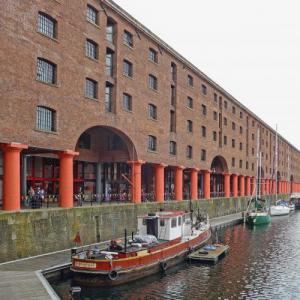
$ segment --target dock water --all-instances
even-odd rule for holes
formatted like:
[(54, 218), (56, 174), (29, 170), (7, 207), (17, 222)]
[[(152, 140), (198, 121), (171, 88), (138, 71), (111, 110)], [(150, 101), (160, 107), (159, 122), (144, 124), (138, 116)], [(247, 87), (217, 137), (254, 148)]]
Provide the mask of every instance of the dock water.
[[(2, 263), (0, 265), (0, 299), (11, 300), (23, 299), (21, 300), (34, 299), (44, 300), (53, 299), (59, 299), (45, 278), (43, 273), (47, 272), (59, 272), (62, 270), (67, 268), (70, 263), (70, 249), (60, 251), (28, 258)], [(242, 222), (242, 213), (238, 213), (222, 217), (214, 218), (210, 220), (212, 230), (227, 226), (234, 225)]]

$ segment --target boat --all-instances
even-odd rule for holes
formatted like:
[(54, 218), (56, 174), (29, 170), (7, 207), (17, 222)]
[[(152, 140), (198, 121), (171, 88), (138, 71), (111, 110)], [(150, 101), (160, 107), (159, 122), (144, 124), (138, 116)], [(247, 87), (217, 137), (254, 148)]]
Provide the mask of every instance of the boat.
[(256, 225), (266, 224), (270, 223), (271, 219), (269, 207), (269, 201), (261, 197), (261, 189), (262, 167), (261, 169), (262, 161), (262, 154), (260, 150), (260, 143), (259, 145), (260, 137), (260, 131), (258, 128), (257, 141), (257, 178), (254, 190), (256, 194), (255, 196), (250, 198), (248, 202), (247, 209), (244, 216), (244, 221), (251, 226)]
[(300, 208), (300, 193), (292, 193), (290, 197), (289, 202), (290, 204), (294, 204), (295, 208), (295, 210), (299, 210)]
[(138, 234), (133, 235), (133, 232), (129, 240), (125, 229), (125, 236), (123, 240), (111, 240), (109, 245), (105, 249), (93, 248), (85, 250), (73, 249), (71, 259), (71, 270), (74, 282), (82, 286), (113, 286), (127, 283), (159, 272), (163, 272), (182, 261), (193, 251), (203, 246), (211, 238), (211, 231), (208, 219), (199, 221), (194, 225), (192, 221), (193, 218), (191, 212), (179, 211), (159, 211), (161, 212), (151, 213), (138, 217)]
[(289, 207), (291, 212), (294, 211), (295, 211), (295, 204), (293, 202), (289, 202), (288, 207)]
[(270, 208), (270, 215), (273, 216), (277, 216), (288, 215), (290, 212), (290, 208), (288, 204), (280, 200), (279, 200), (277, 201), (276, 201), (275, 205), (271, 205)]
[[(248, 204), (248, 208), (246, 214), (246, 220), (247, 224), (252, 225), (250, 226), (257, 225), (266, 224), (270, 223), (271, 219), (270, 213), (265, 199), (255, 197), (250, 199)], [(254, 206), (251, 210), (251, 207), (254, 203)]]

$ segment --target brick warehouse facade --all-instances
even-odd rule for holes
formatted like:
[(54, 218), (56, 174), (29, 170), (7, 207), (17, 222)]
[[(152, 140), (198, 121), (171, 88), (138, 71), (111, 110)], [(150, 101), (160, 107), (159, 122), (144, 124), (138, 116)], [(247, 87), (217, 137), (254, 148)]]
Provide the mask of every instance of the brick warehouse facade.
[(73, 207), (73, 194), (82, 191), (86, 194), (95, 195), (97, 201), (126, 200), (138, 203), (145, 198), (161, 202), (168, 199), (176, 200), (249, 195), (254, 192), (255, 180), (257, 176), (256, 157), (259, 149), (262, 157), (259, 185), (261, 194), (287, 193), (300, 191), (300, 152), (282, 136), (278, 136), (278, 155), (275, 154), (276, 134), (274, 130), (199, 70), (122, 9), (110, 0), (100, 1), (41, 0), (21, 1), (8, 0), (3, 4), (0, 13), (1, 36), (0, 51), (1, 62), (0, 117), (0, 194), (3, 210), (17, 210), (21, 209), (20, 196), (26, 195), (30, 186), (42, 186), (48, 194), (58, 194), (60, 207)]

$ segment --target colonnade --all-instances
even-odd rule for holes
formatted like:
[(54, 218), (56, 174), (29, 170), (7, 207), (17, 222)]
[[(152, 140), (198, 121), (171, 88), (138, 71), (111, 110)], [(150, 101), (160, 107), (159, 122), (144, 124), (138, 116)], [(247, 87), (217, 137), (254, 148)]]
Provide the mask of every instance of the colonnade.
[[(1, 148), (4, 154), (3, 193), (3, 210), (12, 211), (16, 211), (20, 210), (20, 162), (22, 150), (27, 149), (28, 145), (14, 143), (2, 144)], [(69, 150), (57, 152), (60, 162), (60, 174), (59, 203), (60, 207), (68, 208), (73, 207), (73, 168), (74, 158), (80, 153)], [(255, 193), (255, 177), (227, 173), (223, 173), (224, 183), (224, 193), (225, 197), (249, 196)], [(289, 183), (283, 180), (278, 181), (276, 186), (276, 180), (265, 178), (260, 181), (259, 187), (262, 195), (275, 194), (277, 188), (277, 193), (284, 194), (296, 192), (300, 192), (300, 183)], [(205, 199), (210, 199), (211, 195), (211, 170), (200, 170), (196, 168), (189, 168), (190, 180), (190, 198), (194, 200), (198, 199), (198, 176), (200, 171), (203, 175), (203, 194)], [(131, 168), (132, 202), (137, 203), (141, 202), (142, 191), (141, 187), (142, 177), (142, 166), (145, 161), (138, 160), (128, 162)], [(164, 170), (167, 165), (163, 164), (156, 164), (154, 168), (155, 172), (155, 194), (157, 202), (164, 202), (165, 180), (165, 174)], [(174, 166), (174, 184), (175, 200), (179, 201), (183, 200), (183, 172), (186, 167), (180, 166)]]

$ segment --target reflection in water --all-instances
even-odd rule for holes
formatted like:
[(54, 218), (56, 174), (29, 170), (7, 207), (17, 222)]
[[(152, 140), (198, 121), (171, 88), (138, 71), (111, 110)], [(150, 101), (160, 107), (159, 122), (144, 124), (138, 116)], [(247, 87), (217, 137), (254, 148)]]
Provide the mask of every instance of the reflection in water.
[[(249, 228), (244, 225), (229, 227), (218, 233), (219, 241), (229, 244), (230, 248), (229, 254), (215, 266), (199, 264), (190, 264), (184, 263), (169, 271), (164, 276), (157, 275), (146, 278), (127, 285), (114, 288), (82, 289), (81, 299), (157, 299), (300, 299), (300, 213), (297, 212), (287, 217), (273, 217), (271, 224)], [(62, 297), (67, 295), (71, 282), (67, 281), (52, 284), (56, 291)]]

